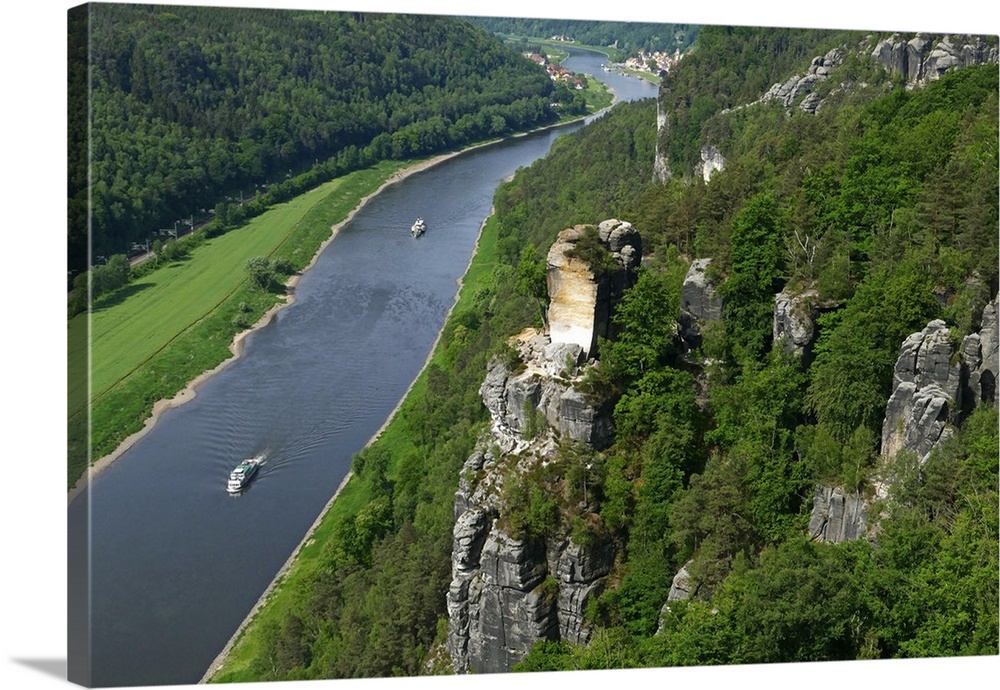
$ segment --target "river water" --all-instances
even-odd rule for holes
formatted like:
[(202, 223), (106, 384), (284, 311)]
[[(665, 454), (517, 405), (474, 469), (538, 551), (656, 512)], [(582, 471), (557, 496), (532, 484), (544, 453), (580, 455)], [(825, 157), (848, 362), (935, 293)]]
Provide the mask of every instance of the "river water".
[[(100, 686), (196, 683), (288, 558), (347, 473), (352, 458), (384, 422), (420, 370), (449, 309), (499, 182), (546, 153), (555, 138), (584, 125), (576, 124), (517, 138), (461, 155), (386, 188), (348, 223), (297, 285), (295, 303), (279, 312), (272, 323), (247, 337), (243, 356), (201, 385), (194, 400), (164, 413), (154, 428), (93, 481), (89, 491), (69, 504), (71, 543), (81, 548), (90, 525), (90, 581), (77, 569), (70, 583), (71, 603), (90, 596), (90, 684)], [(589, 73), (610, 85), (620, 101), (654, 96), (657, 88), (638, 79), (600, 70), (604, 55), (574, 50), (565, 65), (573, 71)], [(224, 487), (229, 472), (240, 459), (260, 454), (266, 459), (254, 482), (241, 495), (229, 495)], [(407, 229), (418, 214), (428, 223), (427, 235), (413, 240)], [(77, 548), (70, 553), (71, 568), (84, 562), (86, 550)], [(87, 649), (70, 639), (75, 654)], [(71, 624), (71, 639), (80, 629)]]

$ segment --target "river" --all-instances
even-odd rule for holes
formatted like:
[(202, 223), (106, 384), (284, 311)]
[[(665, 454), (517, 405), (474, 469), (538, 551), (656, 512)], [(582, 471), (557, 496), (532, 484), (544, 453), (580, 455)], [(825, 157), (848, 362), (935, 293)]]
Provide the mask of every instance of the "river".
[[(201, 385), (193, 401), (165, 412), (152, 430), (92, 481), (90, 491), (70, 502), (71, 567), (82, 563), (88, 518), (91, 539), (89, 581), (76, 569), (70, 583), (71, 603), (90, 595), (90, 683), (95, 686), (182, 684), (197, 682), (288, 558), (349, 470), (351, 459), (384, 422), (420, 370), (449, 309), (500, 181), (544, 155), (557, 137), (584, 125), (580, 123), (512, 139), (457, 156), (385, 189), (347, 224), (296, 286), (296, 301), (246, 340), (243, 356)], [(620, 101), (654, 96), (657, 88), (636, 78), (601, 71), (602, 55), (574, 49), (566, 67), (608, 82)], [(239, 459), (260, 454), (267, 458), (254, 482), (242, 495), (228, 495), (223, 484)], [(407, 231), (416, 215), (425, 217), (429, 232), (418, 240)], [(71, 627), (71, 655), (88, 653), (80, 644), (79, 628)]]

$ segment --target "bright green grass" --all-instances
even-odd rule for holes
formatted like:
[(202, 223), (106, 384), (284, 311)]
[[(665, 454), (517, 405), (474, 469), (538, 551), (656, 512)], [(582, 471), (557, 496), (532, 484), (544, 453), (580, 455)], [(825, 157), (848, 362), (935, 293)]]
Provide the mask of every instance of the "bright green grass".
[(292, 200), (276, 206), (252, 220), (243, 228), (210, 240), (193, 250), (189, 259), (177, 262), (153, 272), (129, 287), (135, 291), (126, 301), (108, 308), (95, 307), (92, 317), (91, 349), (92, 355), (92, 393), (95, 400), (197, 321), (213, 310), (247, 280), (246, 262), (253, 257), (270, 255), (295, 229), (307, 212), (344, 182), (340, 177)]
[[(245, 269), (247, 260), (260, 255), (286, 259), (297, 270), (301, 270), (330, 235), (331, 229), (405, 163), (391, 161), (335, 179), (290, 201), (275, 206), (238, 229), (194, 247), (186, 259), (158, 269), (93, 307), (89, 345), (92, 389), (90, 454), (94, 459), (109, 453), (127, 436), (139, 429), (157, 400), (172, 397), (191, 380), (228, 358), (233, 335), (241, 329), (233, 324), (239, 303), (246, 303), (253, 321), (280, 300), (279, 295), (251, 289)], [(71, 486), (87, 467), (87, 380), (88, 352), (86, 314), (69, 321), (68, 354), (70, 375), (68, 397), (69, 433), (69, 482)]]
[(604, 83), (595, 78), (587, 78), (587, 86), (583, 93), (589, 112), (596, 112), (611, 106), (614, 100), (614, 94), (607, 87)]
[[(355, 514), (365, 505), (370, 489), (361, 477), (352, 476), (341, 493), (322, 517), (313, 536), (297, 555), (288, 571), (276, 585), (264, 604), (241, 634), (220, 670), (209, 681), (213, 683), (251, 681), (258, 679), (252, 673), (250, 667), (261, 648), (261, 630), (268, 625), (279, 625), (289, 609), (321, 564), (319, 557), (325, 545), (332, 537), (335, 525), (342, 520)], [(476, 292), (490, 280), (497, 260), (496, 240), (497, 232), (495, 220), (492, 216), (483, 227), (475, 255), (465, 276), (453, 314), (457, 314), (469, 307)], [(413, 445), (401, 415), (395, 415), (374, 443), (387, 447), (393, 457), (402, 457)], [(426, 391), (426, 376), (422, 372), (407, 395), (402, 407), (410, 405)], [(444, 348), (439, 344), (430, 361), (440, 360)]]

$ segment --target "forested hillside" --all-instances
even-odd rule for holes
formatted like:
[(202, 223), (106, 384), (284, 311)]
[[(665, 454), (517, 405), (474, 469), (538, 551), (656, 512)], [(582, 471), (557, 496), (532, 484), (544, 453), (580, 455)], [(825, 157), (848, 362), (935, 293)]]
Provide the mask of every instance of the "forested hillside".
[[(549, 539), (611, 547), (614, 564), (585, 606), (586, 644), (572, 644), (550, 629), (513, 670), (537, 670), (990, 654), (998, 652), (998, 431), (995, 393), (952, 416), (951, 434), (920, 461), (911, 451), (885, 456), (880, 437), (899, 349), (910, 334), (941, 318), (955, 346), (981, 327), (988, 302), (997, 296), (998, 80), (996, 64), (965, 67), (911, 88), (873, 62), (856, 34), (714, 28), (661, 92), (661, 107), (676, 126), (672, 178), (664, 184), (653, 179), (658, 114), (655, 103), (624, 104), (586, 128), (557, 142), (550, 154), (501, 187), (482, 249), (493, 263), (490, 280), (477, 282), (471, 309), (458, 312), (446, 328), (438, 357), (400, 415), (407, 438), (383, 439), (356, 460), (358, 479), (373, 496), (367, 506), (349, 510), (324, 548), (324, 565), (267, 627), (251, 678), (272, 679), (449, 671), (444, 629), (468, 630), (468, 620), (449, 620), (446, 608), (452, 501), (458, 481), (479, 481), (460, 467), (489, 428), (479, 389), (489, 361), (519, 364), (506, 339), (528, 326), (544, 327), (546, 253), (560, 229), (613, 217), (628, 220), (643, 234), (645, 266), (617, 310), (617, 338), (604, 342), (587, 387), (613, 396), (614, 441), (600, 452), (560, 449), (499, 494), (497, 523), (522, 555)], [(871, 504), (871, 534), (834, 544), (808, 537), (817, 486), (832, 486)], [(845, 52), (838, 79), (821, 88), (823, 107), (809, 112), (760, 99), (764, 92), (838, 46)], [(812, 294), (820, 308), (812, 344), (798, 353), (774, 337), (776, 293)], [(723, 306), (693, 339), (681, 313), (682, 284), (694, 258), (711, 258), (707, 276)], [(707, 140), (724, 148), (726, 167), (706, 180), (693, 168)], [(526, 597), (554, 602), (562, 574), (549, 572)], [(536, 418), (524, 438), (552, 433)], [(476, 616), (519, 616), (524, 611), (502, 608)], [(679, 571), (686, 595), (670, 595)]]
[[(914, 472), (914, 455), (883, 457), (879, 442), (902, 341), (934, 319), (944, 319), (955, 343), (978, 329), (985, 305), (997, 294), (997, 64), (966, 68), (911, 90), (862, 55), (844, 60), (839, 87), (816, 114), (787, 109), (775, 101), (734, 109), (759, 99), (770, 85), (837, 45), (856, 46), (853, 35), (705, 28), (699, 48), (663, 87), (660, 106), (675, 125), (675, 177), (665, 184), (637, 177), (626, 187), (612, 174), (603, 193), (569, 186), (553, 190), (553, 172), (589, 155), (569, 143), (497, 194), (500, 227), (547, 242), (531, 229), (578, 223), (571, 199), (600, 199), (590, 223), (611, 216), (631, 220), (657, 255), (615, 317), (624, 333), (602, 349), (599, 384), (620, 394), (613, 416), (617, 437), (587, 480), (594, 498), (584, 511), (593, 540), (613, 542), (618, 555), (601, 595), (585, 609), (593, 628), (589, 646), (541, 640), (518, 668), (528, 670), (787, 661), (997, 653), (997, 417), (994, 397), (974, 414)], [(829, 546), (806, 538), (814, 488), (831, 484), (863, 497), (882, 496), (878, 537)], [(709, 276), (722, 302), (722, 319), (703, 325), (703, 340), (694, 349), (681, 337), (680, 291), (685, 271), (695, 257), (711, 257)], [(776, 293), (812, 291), (823, 310), (814, 347), (803, 356), (772, 340)], [(692, 165), (706, 141), (726, 151), (725, 170), (704, 181)], [(665, 604), (681, 566), (690, 599)], [(642, 135), (621, 129), (604, 137), (626, 143)], [(897, 477), (890, 500), (880, 493), (886, 477)], [(571, 510), (550, 533), (564, 533), (573, 518)], [(543, 202), (535, 192), (552, 189)]]
[[(327, 161), (338, 173), (384, 159), (415, 157), (553, 121), (553, 87), (545, 72), (466, 22), (441, 17), (301, 11), (98, 4), (90, 10), (92, 231), (94, 256), (118, 254), (178, 220), (199, 217), (229, 196), (237, 200)], [(74, 175), (70, 188), (70, 269), (75, 272), (86, 269), (86, 179)], [(71, 128), (79, 126), (80, 110), (71, 119)]]

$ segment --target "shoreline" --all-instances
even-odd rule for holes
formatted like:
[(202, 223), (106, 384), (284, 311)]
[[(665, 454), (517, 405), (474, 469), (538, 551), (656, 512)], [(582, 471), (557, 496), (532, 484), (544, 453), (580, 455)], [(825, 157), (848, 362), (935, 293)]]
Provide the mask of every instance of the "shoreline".
[[(311, 260), (303, 269), (288, 279), (285, 284), (287, 292), (283, 299), (272, 307), (254, 324), (247, 329), (235, 335), (229, 348), (232, 355), (210, 370), (203, 372), (190, 381), (171, 398), (162, 398), (155, 403), (142, 428), (124, 439), (114, 450), (91, 463), (68, 493), (68, 503), (72, 502), (79, 494), (87, 488), (91, 480), (108, 468), (154, 427), (163, 413), (196, 398), (198, 386), (242, 356), (246, 337), (269, 324), (279, 310), (293, 304), (295, 300), (294, 291), (304, 273), (314, 266), (320, 255), (337, 236), (342, 228), (372, 199), (390, 186), (401, 181), (414, 174), (424, 171), (450, 159), (478, 149), (502, 143), (507, 137), (484, 142), (456, 151), (443, 153), (395, 172), (386, 179), (376, 190), (362, 198), (343, 220), (331, 226), (331, 235), (321, 243)], [(538, 132), (569, 125), (607, 110), (603, 109), (597, 112), (562, 122), (555, 123), (512, 135), (508, 138), (519, 138)], [(478, 246), (478, 236), (477, 243), (470, 258), (470, 265)], [(395, 413), (386, 420), (387, 425)], [(435, 340), (431, 353), (437, 344)]]
[[(297, 560), (303, 548), (310, 544), (314, 534), (353, 475), (352, 471), (348, 470), (333, 495), (324, 506), (293, 551), (228, 641), (223, 649), (211, 663), (198, 684), (206, 684), (222, 667), (235, 644), (291, 568)], [(464, 271), (457, 280), (457, 289), (452, 303), (420, 369), (394, 407), (379, 428), (368, 440), (362, 449), (367, 448), (379, 438), (396, 416), (408, 398), (415, 385), (429, 365), (439, 344), (446, 325), (459, 301), (465, 278), (478, 252), (483, 228), (495, 211), (491, 206), (489, 215), (480, 223), (476, 241)]]
[(113, 464), (137, 442), (153, 429), (164, 412), (193, 400), (197, 395), (197, 388), (206, 381), (242, 356), (245, 348), (244, 341), (248, 336), (270, 324), (280, 310), (296, 302), (294, 291), (304, 273), (314, 266), (322, 253), (333, 241), (345, 225), (374, 198), (388, 187), (401, 181), (412, 175), (426, 170), (452, 158), (483, 147), (500, 143), (503, 139), (487, 141), (465, 149), (438, 155), (395, 172), (386, 179), (376, 190), (362, 198), (343, 220), (331, 226), (331, 235), (322, 242), (308, 264), (285, 282), (286, 294), (250, 327), (234, 336), (229, 348), (232, 355), (211, 369), (203, 372), (190, 381), (171, 398), (162, 398), (155, 403), (142, 428), (124, 439), (113, 451), (92, 462), (77, 482), (68, 493), (68, 504), (89, 486), (90, 481)]

